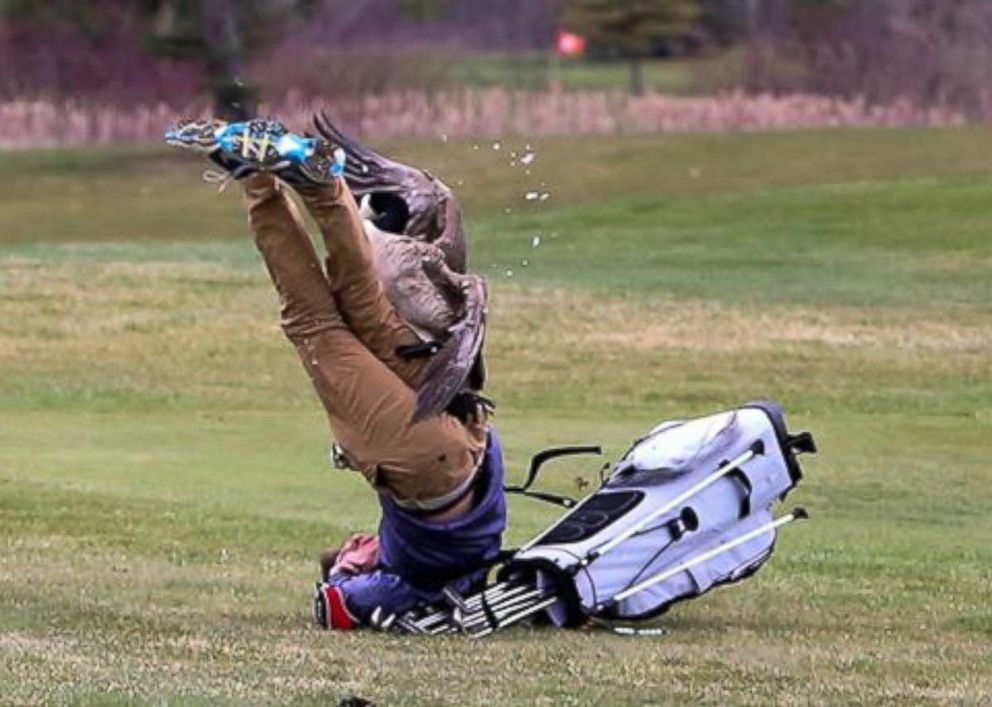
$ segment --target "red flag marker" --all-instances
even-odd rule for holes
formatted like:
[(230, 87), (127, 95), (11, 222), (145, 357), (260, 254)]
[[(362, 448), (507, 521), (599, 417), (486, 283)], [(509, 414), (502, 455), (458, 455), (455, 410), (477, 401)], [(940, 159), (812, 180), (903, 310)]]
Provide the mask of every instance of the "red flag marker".
[(556, 52), (562, 56), (580, 56), (585, 53), (586, 46), (586, 42), (585, 38), (577, 34), (565, 31), (559, 31), (556, 40)]

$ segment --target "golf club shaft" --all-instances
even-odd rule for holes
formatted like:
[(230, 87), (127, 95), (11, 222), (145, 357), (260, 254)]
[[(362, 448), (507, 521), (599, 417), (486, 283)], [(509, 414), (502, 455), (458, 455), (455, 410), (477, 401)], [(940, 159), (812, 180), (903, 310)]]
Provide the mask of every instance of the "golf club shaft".
[[(531, 589), (526, 585), (515, 585), (499, 591), (488, 591), (484, 593), (487, 602), (498, 601)], [(470, 608), (481, 607), (483, 593), (480, 593), (466, 599), (465, 604)]]
[[(546, 596), (543, 590), (535, 590), (530, 593), (513, 598), (503, 603), (491, 606), (492, 615), (499, 619), (508, 612), (519, 609), (521, 605), (525, 604), (530, 601), (544, 599)], [(484, 623), (489, 619), (484, 612), (480, 611), (472, 614), (465, 617), (462, 623), (463, 626), (471, 626), (480, 623)]]
[[(465, 604), (470, 608), (477, 606), (481, 606), (481, 595), (485, 594), (487, 600), (496, 600), (501, 599), (505, 596), (514, 592), (518, 593), (522, 589), (527, 589), (522, 585), (516, 586), (504, 591), (508, 584), (504, 582), (493, 586), (484, 591), (470, 597), (465, 600)], [(450, 611), (440, 607), (439, 609), (416, 621), (417, 625), (422, 628), (427, 628), (435, 624), (440, 620), (450, 616)]]
[[(503, 602), (510, 598), (517, 596), (531, 588), (524, 585), (511, 586), (506, 583), (500, 583), (481, 593), (468, 598), (465, 602), (473, 617), (482, 606), (482, 594), (486, 595), (487, 602)], [(418, 620), (413, 622), (418, 628), (426, 630), (432, 628), (437, 629), (435, 625), (451, 618), (451, 611), (442, 608)]]
[(476, 638), (482, 638), (492, 633), (498, 628), (502, 628), (508, 626), (552, 605), (558, 600), (557, 597), (552, 596), (533, 605), (517, 613), (500, 620), (496, 626), (491, 626), (477, 633), (471, 635)]

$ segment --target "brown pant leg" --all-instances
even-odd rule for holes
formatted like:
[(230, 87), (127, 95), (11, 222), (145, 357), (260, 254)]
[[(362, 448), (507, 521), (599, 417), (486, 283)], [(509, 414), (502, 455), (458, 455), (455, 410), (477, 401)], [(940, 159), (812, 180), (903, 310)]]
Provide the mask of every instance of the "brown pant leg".
[(457, 489), (475, 465), (485, 446), (484, 434), (466, 429), (458, 420), (446, 414), (412, 425), (410, 421), (415, 405), (415, 391), (360, 341), (341, 316), (313, 247), (290, 200), (269, 176), (259, 175), (245, 180), (250, 223), (256, 235), (256, 242), (280, 296), (283, 331), (294, 344), (326, 410), (334, 435), (368, 480), (404, 501), (430, 501)]
[(261, 253), (280, 298), (281, 325), (287, 336), (295, 343), (303, 337), (331, 328), (344, 328), (344, 322), (329, 289), (329, 285), (312, 243), (306, 232), (299, 212), (282, 187), (270, 175), (258, 174), (244, 180), (245, 196), (249, 214), (249, 224), (255, 234), (257, 248)]
[(425, 509), (432, 509), (430, 502), (443, 497), (461, 486), (475, 467), (484, 450), (485, 437), (475, 434), (450, 415), (440, 415), (416, 424), (409, 423), (416, 403), (416, 393), (349, 333), (354, 345), (342, 346), (336, 331), (332, 330), (309, 338), (300, 348), (301, 359), (324, 405), (337, 440), (346, 451), (349, 458), (374, 486), (390, 491), (399, 501), (422, 503)]
[(416, 387), (426, 359), (404, 360), (396, 354), (396, 347), (418, 343), (420, 339), (397, 313), (385, 294), (384, 288), (374, 269), (372, 249), (364, 230), (353, 196), (343, 180), (337, 179), (334, 184), (300, 193), (304, 204), (314, 219), (322, 235), (328, 255), (327, 270), (332, 290), (340, 310), (352, 331), (377, 357), (412, 387)]

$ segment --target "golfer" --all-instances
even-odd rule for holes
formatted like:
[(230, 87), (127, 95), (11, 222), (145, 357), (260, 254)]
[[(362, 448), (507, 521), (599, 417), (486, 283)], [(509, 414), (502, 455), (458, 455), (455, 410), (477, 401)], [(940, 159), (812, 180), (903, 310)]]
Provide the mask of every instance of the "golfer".
[[(498, 556), (506, 520), (501, 449), (495, 432), (488, 422), (488, 408), (480, 403), (457, 417), (446, 412), (413, 423), (419, 377), (429, 358), (404, 358), (397, 353), (422, 341), (397, 314), (373, 268), (372, 254), (354, 199), (335, 165), (335, 147), (322, 139), (297, 137), (272, 120), (233, 124), (184, 122), (166, 134), (168, 142), (202, 150), (243, 184), (249, 224), (280, 300), (281, 328), (296, 350), (327, 414), (340, 460), (363, 475), (378, 495), (382, 511), (377, 535), (354, 535), (339, 549), (322, 555), (322, 576), (314, 596), (314, 617), (319, 626), (346, 630), (367, 624), (377, 608), (379, 615), (401, 614), (420, 603), (437, 599), (445, 585), (465, 594), (484, 581), (486, 570)], [(294, 190), (318, 227), (327, 253), (326, 268), (322, 265), (289, 190)]]

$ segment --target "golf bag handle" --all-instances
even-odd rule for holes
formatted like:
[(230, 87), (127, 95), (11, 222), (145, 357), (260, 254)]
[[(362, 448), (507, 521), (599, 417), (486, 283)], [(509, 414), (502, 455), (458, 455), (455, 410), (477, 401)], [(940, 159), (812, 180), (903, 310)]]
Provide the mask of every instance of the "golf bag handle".
[(566, 496), (546, 492), (530, 490), (538, 475), (542, 466), (550, 460), (561, 457), (588, 454), (602, 455), (602, 448), (596, 444), (588, 446), (574, 446), (556, 447), (543, 450), (534, 455), (531, 460), (527, 476), (523, 484), (512, 486), (504, 486), (504, 490), (508, 493), (516, 493), (528, 496), (566, 508), (572, 508), (578, 502), (574, 499)]

